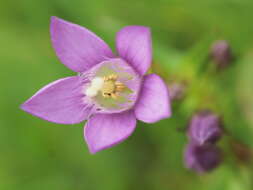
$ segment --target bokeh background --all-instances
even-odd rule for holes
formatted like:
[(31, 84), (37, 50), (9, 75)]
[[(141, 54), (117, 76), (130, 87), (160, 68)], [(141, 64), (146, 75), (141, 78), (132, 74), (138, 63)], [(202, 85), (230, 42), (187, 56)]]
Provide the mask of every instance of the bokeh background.
[[(211, 0), (199, 1), (177, 0), (129, 0), (125, 1), (111, 0), (23, 0), (15, 1), (0, 0), (0, 88), (0, 190), (102, 190), (126, 190), (130, 189), (161, 190), (249, 190), (253, 189), (253, 170), (251, 158), (253, 145), (253, 33), (252, 12), (253, 4), (252, 0)], [(137, 129), (131, 137), (116, 147), (100, 152), (91, 156), (83, 139), (83, 123), (75, 125), (60, 125), (47, 122), (30, 115), (20, 110), (19, 105), (44, 85), (59, 78), (76, 75), (59, 62), (52, 48), (49, 33), (50, 16), (57, 16), (86, 27), (90, 29), (100, 36), (114, 48), (115, 34), (120, 28), (126, 25), (144, 25), (152, 28), (154, 60), (152, 71), (160, 74), (167, 81), (169, 85), (183, 82), (185, 86), (183, 98), (173, 102), (173, 116), (156, 124), (146, 124), (139, 122)], [(184, 168), (183, 152), (187, 139), (185, 133), (185, 129), (192, 115), (199, 109), (209, 109), (220, 115), (223, 119), (226, 133), (219, 145), (224, 150), (224, 161), (220, 167), (209, 173), (201, 175)], [(224, 69), (217, 70), (214, 63), (210, 58), (210, 46), (217, 40), (226, 40), (230, 45), (235, 59)]]

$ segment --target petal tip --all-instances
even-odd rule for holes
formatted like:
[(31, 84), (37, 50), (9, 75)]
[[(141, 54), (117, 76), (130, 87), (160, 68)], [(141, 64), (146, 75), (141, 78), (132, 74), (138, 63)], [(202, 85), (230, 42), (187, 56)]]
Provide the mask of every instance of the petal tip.
[(32, 113), (29, 107), (29, 102), (31, 98), (27, 100), (19, 106), (20, 109), (28, 113), (32, 114)]
[(20, 109), (24, 111), (26, 111), (26, 102), (25, 102), (19, 106)]
[(90, 108), (83, 109), (86, 104), (83, 101), (79, 93), (81, 88), (79, 84), (79, 77), (67, 77), (50, 83), (42, 88), (20, 106), (22, 110), (32, 115), (48, 121), (50, 122), (62, 124), (74, 124), (79, 123), (86, 119), (90, 113)]
[(52, 28), (56, 22), (63, 20), (55, 16), (51, 16), (50, 19), (50, 28), (52, 31)]
[(84, 131), (86, 131), (87, 123), (86, 124), (84, 127), (83, 131), (84, 139), (87, 145), (89, 153), (93, 155), (97, 153), (99, 151), (97, 150), (93, 147), (91, 143), (89, 143), (88, 137), (86, 132)]
[(60, 21), (64, 21), (64, 20), (56, 16), (51, 16), (50, 19), (51, 22)]
[(101, 151), (112, 147), (116, 145), (121, 143), (123, 141), (127, 139), (131, 134), (128, 135), (128, 136), (121, 140), (117, 142), (113, 143), (103, 146), (97, 146), (92, 143), (90, 143), (90, 141), (88, 137), (88, 136), (85, 135), (87, 133), (84, 133), (84, 138), (86, 143), (87, 143), (87, 148), (88, 146), (89, 153), (93, 155), (96, 154), (96, 153)]
[(20, 109), (26, 112), (27, 113), (39, 118), (44, 119), (42, 120), (46, 120), (48, 119), (44, 118), (37, 113), (36, 110), (32, 109), (31, 105), (30, 107), (29, 105), (29, 101), (30, 103), (31, 98), (29, 99), (22, 104), (20, 105)]
[(93, 155), (105, 149), (109, 148), (111, 147), (97, 148), (96, 148), (92, 146), (87, 143), (88, 147), (89, 153)]
[(87, 144), (88, 149), (90, 154), (94, 155), (95, 154), (98, 152), (107, 148), (108, 148), (110, 147), (96, 148), (92, 143), (88, 143), (91, 142), (87, 139), (89, 139), (85, 132), (85, 128), (87, 127), (84, 127), (84, 137), (85, 141)]
[(59, 17), (53, 16), (52, 17), (51, 15), (50, 20), (53, 21)]
[(56, 16), (51, 16), (50, 18), (51, 26), (53, 25), (51, 24), (61, 23), (59, 22), (64, 23), (68, 23), (70, 22), (66, 21), (63, 19)]
[(99, 150), (93, 149), (94, 148), (87, 143), (88, 148), (89, 152), (89, 153), (93, 155), (97, 153)]
[(92, 153), (92, 155), (96, 154), (96, 153), (101, 151), (115, 146), (119, 144), (128, 138), (132, 133), (128, 135), (128, 136), (121, 140), (117, 142), (109, 144), (109, 145), (98, 147), (96, 147), (88, 143), (88, 141), (85, 137), (85, 141), (87, 142), (88, 149), (91, 155)]

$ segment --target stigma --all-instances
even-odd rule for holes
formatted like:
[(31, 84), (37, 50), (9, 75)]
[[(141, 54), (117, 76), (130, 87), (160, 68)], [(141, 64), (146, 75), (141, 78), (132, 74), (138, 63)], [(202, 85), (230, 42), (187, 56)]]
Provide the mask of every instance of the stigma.
[(91, 98), (95, 97), (100, 93), (105, 98), (110, 98), (117, 99), (122, 91), (127, 87), (122, 83), (123, 82), (118, 81), (118, 77), (116, 74), (112, 74), (101, 78), (103, 77), (96, 77), (91, 81), (90, 86), (87, 87), (85, 91), (85, 95)]

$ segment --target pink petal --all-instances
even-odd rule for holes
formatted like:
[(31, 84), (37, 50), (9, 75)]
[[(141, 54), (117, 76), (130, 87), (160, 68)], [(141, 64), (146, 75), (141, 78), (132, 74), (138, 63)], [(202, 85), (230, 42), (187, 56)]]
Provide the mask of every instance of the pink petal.
[(171, 113), (169, 96), (167, 87), (163, 80), (157, 75), (155, 74), (150, 74), (146, 76), (145, 75), (139, 99), (135, 107), (135, 112), (136, 118), (144, 122), (149, 123), (153, 123), (162, 119), (170, 117)]
[(99, 151), (113, 146), (121, 142), (131, 135), (135, 128), (136, 124), (136, 119), (134, 115), (133, 111), (128, 111), (126, 112), (119, 113), (113, 114), (99, 114), (95, 115), (88, 120), (84, 129), (85, 131), (84, 133), (86, 142), (87, 142), (90, 152), (94, 154), (95, 153)]
[(74, 77), (69, 77), (58, 80), (49, 84), (40, 90), (33, 96), (24, 103), (21, 107), (24, 111), (46, 120), (57, 123), (67, 124), (71, 124), (78, 123), (86, 119), (89, 113), (90, 113), (90, 109), (84, 102), (83, 96), (81, 92), (82, 88), (80, 77), (76, 76)]
[(152, 50), (151, 33), (149, 28), (148, 27), (138, 26), (127, 26), (122, 29), (117, 33), (116, 42), (116, 47), (119, 54), (122, 58), (123, 58), (136, 69), (139, 73), (139, 74), (144, 75), (150, 67), (152, 59)]
[(74, 71), (79, 72), (83, 72), (96, 64), (101, 62), (108, 58), (114, 57), (112, 51), (105, 42), (93, 33), (87, 29), (78, 25), (65, 21), (56, 17), (51, 17), (51, 25), (50, 30), (52, 43), (57, 55), (63, 64)]

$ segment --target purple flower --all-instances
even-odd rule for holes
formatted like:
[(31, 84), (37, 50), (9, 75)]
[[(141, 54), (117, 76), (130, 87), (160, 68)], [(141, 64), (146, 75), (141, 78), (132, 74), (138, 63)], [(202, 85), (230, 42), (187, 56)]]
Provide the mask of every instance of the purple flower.
[(229, 65), (231, 62), (233, 58), (231, 51), (231, 50), (230, 46), (226, 40), (219, 40), (215, 42), (214, 42), (211, 48), (211, 55), (215, 63), (219, 68), (223, 68)]
[(186, 146), (185, 153), (185, 159), (184, 157), (186, 167), (200, 173), (208, 172), (216, 168), (221, 162), (221, 152), (219, 148), (216, 145), (207, 143), (208, 144), (200, 145), (199, 145), (195, 143), (191, 142)]
[(187, 86), (185, 82), (173, 82), (175, 83), (171, 83), (169, 87), (170, 93), (170, 100), (173, 101), (182, 99), (184, 97), (186, 89)]
[(188, 129), (188, 136), (191, 142), (192, 141), (193, 141), (200, 145), (204, 144), (205, 143), (214, 143), (221, 137), (222, 133), (222, 129), (220, 119), (218, 116), (209, 111), (202, 111), (193, 116)]
[(51, 35), (52, 43), (57, 55), (63, 64), (72, 70), (79, 73), (77, 76), (63, 78), (49, 84), (40, 90), (22, 105), (22, 109), (38, 117), (55, 123), (70, 124), (78, 123), (84, 120), (88, 120), (84, 129), (84, 136), (89, 148), (90, 152), (93, 153), (112, 146), (121, 142), (131, 135), (135, 128), (137, 119), (149, 123), (153, 123), (162, 119), (167, 118), (171, 115), (170, 104), (167, 86), (158, 75), (154, 74), (145, 75), (151, 64), (152, 58), (152, 51), (151, 34), (149, 28), (141, 26), (129, 26), (125, 27), (118, 32), (116, 38), (116, 45), (117, 55), (115, 55), (104, 41), (87, 29), (78, 25), (63, 20), (56, 17), (52, 17), (51, 22)]

